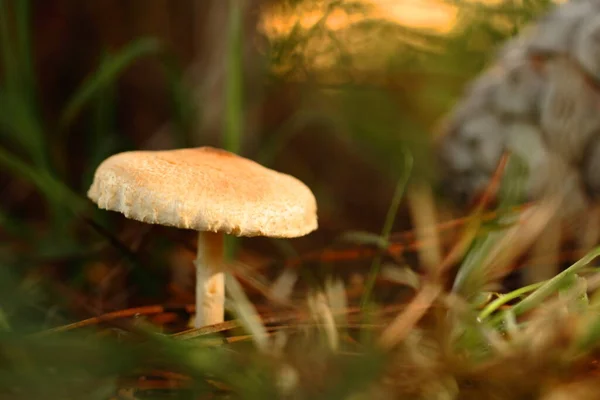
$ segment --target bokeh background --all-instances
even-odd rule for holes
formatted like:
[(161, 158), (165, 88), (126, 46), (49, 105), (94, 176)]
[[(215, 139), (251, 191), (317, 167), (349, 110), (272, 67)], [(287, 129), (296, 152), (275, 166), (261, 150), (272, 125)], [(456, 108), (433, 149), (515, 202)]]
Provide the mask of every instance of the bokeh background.
[[(162, 149), (207, 145), (231, 148), (274, 169), (294, 175), (311, 187), (318, 199), (320, 230), (309, 236), (286, 242), (257, 239), (242, 240), (239, 258), (251, 264), (323, 248), (348, 229), (380, 233), (397, 182), (406, 172), (407, 153), (414, 160), (413, 179), (426, 179), (436, 187), (436, 167), (430, 144), (437, 125), (461, 95), (465, 84), (485, 67), (499, 45), (551, 5), (549, 0), (486, 2), (395, 0), (246, 0), (233, 12), (231, 2), (218, 0), (42, 1), (2, 0), (0, 6), (0, 262), (5, 278), (0, 280), (1, 311), (9, 316), (26, 315), (20, 323), (32, 330), (60, 325), (98, 313), (146, 304), (193, 304), (194, 233), (140, 224), (113, 213), (97, 211), (85, 196), (98, 163), (113, 153), (135, 149)], [(397, 232), (411, 227), (410, 216), (403, 205), (392, 229)]]

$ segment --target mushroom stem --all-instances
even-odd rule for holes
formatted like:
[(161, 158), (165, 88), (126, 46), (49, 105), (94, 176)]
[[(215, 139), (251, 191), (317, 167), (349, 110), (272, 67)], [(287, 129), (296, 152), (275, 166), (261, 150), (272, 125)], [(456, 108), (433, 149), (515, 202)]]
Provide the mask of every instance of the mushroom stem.
[(224, 234), (220, 233), (204, 232), (199, 232), (198, 237), (198, 248), (195, 263), (197, 279), (196, 284), (196, 312), (195, 327), (198, 328), (209, 325), (220, 323), (224, 321), (224, 304), (225, 294), (224, 271)]

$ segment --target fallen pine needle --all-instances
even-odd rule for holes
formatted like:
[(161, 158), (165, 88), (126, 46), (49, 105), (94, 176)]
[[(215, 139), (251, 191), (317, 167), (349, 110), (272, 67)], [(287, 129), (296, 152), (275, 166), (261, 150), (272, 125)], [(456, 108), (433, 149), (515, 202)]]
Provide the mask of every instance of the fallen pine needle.
[(382, 334), (379, 343), (384, 349), (389, 349), (395, 346), (404, 339), (413, 327), (422, 317), (440, 293), (442, 288), (438, 285), (426, 283), (417, 294), (402, 313), (400, 313)]

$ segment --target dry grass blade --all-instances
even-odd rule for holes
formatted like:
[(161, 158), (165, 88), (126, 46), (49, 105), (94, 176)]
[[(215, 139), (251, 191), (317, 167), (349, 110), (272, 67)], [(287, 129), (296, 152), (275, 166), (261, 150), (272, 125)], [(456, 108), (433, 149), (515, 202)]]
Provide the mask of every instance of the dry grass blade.
[(400, 313), (382, 334), (379, 340), (379, 345), (385, 349), (389, 349), (395, 346), (405, 338), (413, 327), (427, 311), (440, 293), (442, 289), (440, 286), (429, 283), (425, 283), (421, 289), (402, 313)]
[(477, 236), (482, 223), (488, 218), (484, 215), (484, 211), (494, 197), (500, 185), (501, 179), (508, 163), (509, 156), (505, 153), (501, 158), (492, 178), (470, 218), (465, 221), (463, 231), (456, 243), (435, 272), (437, 277), (442, 276), (448, 269), (462, 258), (465, 254)]
[(583, 256), (599, 242), (600, 238), (600, 205), (593, 205), (589, 211), (588, 216), (582, 235), (579, 239), (577, 256), (578, 255), (579, 257)]
[(329, 347), (334, 351), (338, 349), (339, 345), (339, 336), (333, 315), (327, 301), (327, 297), (322, 293), (318, 293), (309, 297), (308, 302), (309, 308), (313, 317), (313, 319), (323, 324), (323, 329), (325, 333)]
[(432, 272), (440, 265), (442, 258), (442, 252), (437, 228), (437, 220), (435, 203), (431, 189), (428, 185), (422, 184), (415, 185), (409, 189), (407, 196), (412, 218), (414, 223), (416, 237), (418, 242), (424, 241), (428, 238), (430, 243), (430, 247), (420, 247), (418, 250), (420, 262), (428, 271)]
[(507, 229), (505, 233), (488, 254), (483, 263), (482, 267), (490, 279), (498, 279), (504, 276), (514, 261), (526, 251), (539, 236), (542, 231), (557, 212), (563, 200), (562, 196), (558, 196), (541, 201), (533, 208), (525, 211), (520, 217), (520, 222)]
[(247, 265), (246, 263), (233, 261), (229, 264), (232, 272), (235, 276), (244, 286), (260, 293), (266, 299), (276, 304), (288, 307), (295, 307), (293, 303), (290, 299), (295, 284), (298, 278), (296, 272), (286, 268), (277, 280), (273, 283), (269, 285), (263, 275), (259, 274), (257, 268)]
[[(498, 212), (484, 213), (491, 202), (495, 197), (500, 185), (509, 160), (509, 155), (505, 152), (501, 158), (491, 179), (485, 190), (479, 198), (474, 210), (468, 218), (463, 219), (463, 231), (450, 252), (438, 268), (437, 275), (440, 276), (449, 268), (461, 259), (477, 236), (482, 223), (499, 217)], [(529, 205), (525, 205), (525, 210)]]
[(231, 303), (244, 328), (250, 333), (257, 347), (260, 351), (267, 351), (268, 347), (268, 336), (264, 325), (255, 308), (248, 299), (239, 283), (232, 274), (226, 274), (226, 288), (233, 301)]
[(328, 303), (331, 310), (338, 325), (347, 324), (347, 317), (344, 311), (348, 309), (348, 301), (344, 283), (338, 279), (327, 280), (325, 289), (325, 293), (327, 297)]
[[(52, 334), (59, 333), (101, 324), (105, 322), (109, 322), (120, 319), (131, 318), (140, 315), (149, 316), (166, 312), (165, 307), (158, 305), (154, 305), (152, 306), (146, 306), (117, 311), (90, 318), (66, 325), (53, 328), (40, 332), (34, 335), (41, 337)], [(190, 309), (184, 310), (189, 313), (194, 311), (194, 307), (190, 307)]]
[(279, 301), (289, 302), (293, 291), (293, 288), (296, 283), (298, 279), (298, 275), (295, 271), (290, 268), (285, 268), (282, 272), (277, 278), (271, 285), (269, 289), (270, 297)]
[(532, 263), (524, 271), (524, 284), (539, 282), (549, 279), (558, 272), (560, 253), (560, 246), (562, 235), (560, 230), (561, 226), (559, 215), (553, 215), (546, 226), (542, 231), (534, 245), (531, 257), (534, 260), (543, 258), (543, 264), (538, 264)]

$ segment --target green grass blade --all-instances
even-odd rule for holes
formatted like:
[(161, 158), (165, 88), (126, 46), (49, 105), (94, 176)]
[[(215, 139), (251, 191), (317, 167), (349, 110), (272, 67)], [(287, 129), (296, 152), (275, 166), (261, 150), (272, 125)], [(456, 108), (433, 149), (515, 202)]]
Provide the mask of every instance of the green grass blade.
[(46, 171), (39, 171), (22, 161), (5, 149), (0, 147), (0, 165), (2, 165), (11, 172), (32, 184), (51, 201), (58, 207), (68, 207), (75, 213), (80, 212), (87, 208), (87, 203), (64, 184), (56, 179)]
[(390, 244), (389, 240), (387, 240), (381, 236), (370, 232), (360, 231), (348, 231), (343, 233), (336, 239), (340, 241), (357, 245), (363, 245), (374, 246), (380, 249), (384, 250), (388, 248)]
[[(405, 151), (404, 161), (405, 163), (405, 167), (400, 178), (397, 183), (391, 203), (387, 213), (381, 235), (382, 240), (388, 242), (396, 217), (400, 204), (413, 169), (413, 159), (411, 154), (407, 151)], [(382, 257), (382, 253), (380, 250), (372, 262), (368, 278), (367, 278), (363, 295), (361, 299), (361, 309), (365, 310), (368, 305), (376, 280), (380, 270)]]
[[(38, 167), (49, 169), (46, 144), (43, 130), (40, 124), (35, 97), (35, 77), (33, 66), (30, 31), (30, 19), (31, 15), (30, 2), (26, 0), (10, 2), (0, 0), (0, 38), (2, 66), (4, 73), (3, 91), (0, 96), (0, 108), (3, 112), (0, 116), (0, 132), (8, 136), (9, 140), (23, 147)], [(11, 26), (10, 16), (14, 16)]]
[(118, 148), (118, 139), (114, 134), (110, 134), (116, 130), (115, 119), (116, 88), (113, 82), (107, 84), (104, 88), (100, 89), (97, 94), (91, 102), (92, 118), (90, 118), (89, 137), (85, 144), (88, 156), (86, 166), (82, 175), (81, 183), (83, 187), (87, 189), (91, 183), (97, 166), (105, 159), (116, 152)]
[(513, 307), (513, 311), (516, 316), (520, 315), (532, 309), (539, 304), (550, 295), (556, 292), (563, 287), (564, 283), (568, 280), (569, 276), (578, 272), (590, 263), (596, 258), (600, 256), (600, 246), (591, 251), (578, 261), (568, 268), (551, 279), (527, 297)]
[[(243, 101), (242, 94), (243, 76), (242, 51), (242, 44), (241, 5), (239, 0), (229, 0), (230, 9), (229, 14), (228, 47), (227, 68), (226, 77), (225, 116), (223, 138), (223, 147), (227, 150), (234, 153), (239, 153), (241, 149), (241, 143), (243, 124)], [(239, 241), (234, 236), (227, 236), (225, 240), (225, 251), (227, 260), (233, 258)]]
[(487, 256), (504, 234), (502, 231), (491, 231), (481, 238), (475, 241), (460, 267), (455, 278), (453, 285), (453, 292), (458, 293), (466, 298), (470, 298), (478, 293), (484, 285), (486, 277), (482, 266)]
[[(590, 263), (596, 258), (600, 256), (600, 247), (597, 247), (588, 253), (578, 261), (551, 279), (547, 281), (528, 296), (513, 306), (511, 310), (514, 315), (517, 316), (521, 315), (531, 310), (543, 302), (547, 298), (561, 289), (568, 283), (572, 276)], [(503, 317), (502, 312), (490, 320), (490, 324), (494, 325), (500, 323)]]
[(526, 294), (531, 292), (537, 289), (547, 282), (545, 281), (526, 286), (513, 291), (506, 294), (502, 295), (495, 300), (489, 303), (479, 314), (478, 319), (482, 320), (486, 318), (492, 314), (496, 311), (501, 307), (511, 301), (519, 298)]
[(242, 43), (241, 5), (239, 0), (230, 0), (230, 13), (229, 17), (227, 75), (226, 76), (226, 100), (224, 142), (224, 148), (234, 153), (239, 153), (241, 145), (243, 118), (243, 107), (242, 88), (243, 82)]
[(93, 98), (101, 91), (105, 89), (114, 82), (125, 69), (141, 57), (159, 53), (162, 49), (159, 42), (155, 39), (151, 38), (141, 38), (130, 43), (117, 53), (106, 58), (92, 75), (87, 78), (67, 105), (61, 119), (61, 126), (63, 129), (72, 123), (84, 107)]
[(21, 92), (9, 93), (11, 92), (4, 93), (0, 91), (0, 127), (0, 135), (5, 137), (10, 141), (20, 146), (27, 154), (36, 166), (41, 168), (48, 169), (49, 165), (43, 133), (42, 127), (40, 126), (39, 121), (34, 114), (31, 106)]
[[(453, 283), (452, 291), (459, 294), (468, 299), (474, 298), (489, 283), (488, 270), (484, 264), (491, 251), (496, 247), (516, 221), (515, 215), (508, 210), (509, 204), (508, 202), (504, 204), (505, 212), (501, 213), (496, 220), (487, 222), (482, 226), (474, 226), (476, 229), (481, 230), (481, 235), (471, 243), (470, 249), (459, 268)], [(479, 225), (478, 221), (473, 219), (473, 223)]]

